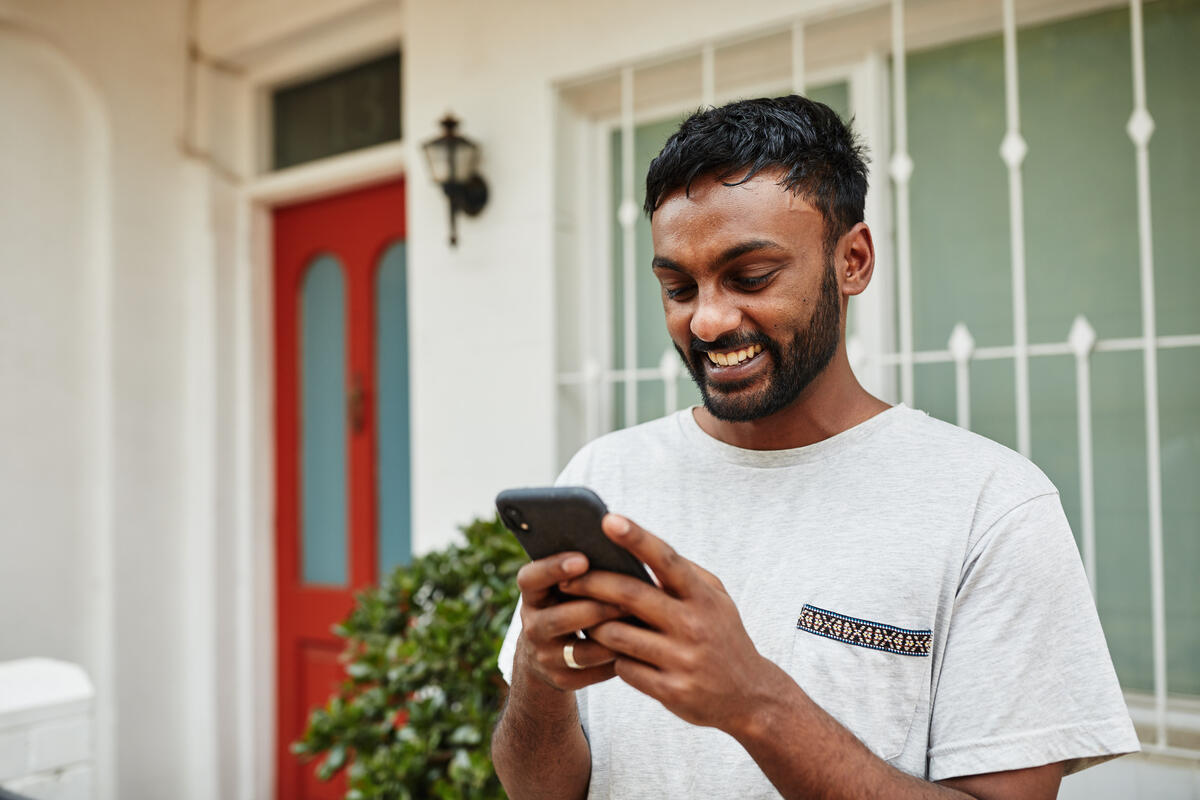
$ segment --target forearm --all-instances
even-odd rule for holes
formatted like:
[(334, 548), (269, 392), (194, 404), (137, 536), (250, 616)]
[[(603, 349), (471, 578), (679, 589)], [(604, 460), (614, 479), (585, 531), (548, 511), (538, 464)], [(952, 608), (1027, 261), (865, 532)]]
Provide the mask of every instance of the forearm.
[(885, 798), (897, 800), (963, 800), (972, 796), (950, 788), (921, 780), (895, 769), (869, 751), (858, 739), (810, 699), (788, 675), (776, 667), (766, 685), (761, 686), (762, 701), (730, 731), (784, 797), (809, 800), (841, 800), (845, 798)]
[(524, 647), (518, 646), (513, 682), (503, 714), (493, 734), (492, 757), (496, 771), (507, 793), (512, 800), (571, 799), (586, 797), (590, 771), (590, 750), (581, 728), (573, 692), (555, 689), (532, 675), (528, 669), (523, 668)]

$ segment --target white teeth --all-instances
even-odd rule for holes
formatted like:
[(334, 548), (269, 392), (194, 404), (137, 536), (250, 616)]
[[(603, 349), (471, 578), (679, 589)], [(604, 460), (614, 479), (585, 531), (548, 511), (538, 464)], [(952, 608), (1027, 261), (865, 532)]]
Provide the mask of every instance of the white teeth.
[(711, 351), (707, 352), (709, 359), (714, 363), (723, 366), (730, 366), (739, 364), (751, 358), (761, 352), (762, 348), (761, 344), (755, 344), (750, 347), (735, 351), (731, 351), (727, 353), (715, 352)]

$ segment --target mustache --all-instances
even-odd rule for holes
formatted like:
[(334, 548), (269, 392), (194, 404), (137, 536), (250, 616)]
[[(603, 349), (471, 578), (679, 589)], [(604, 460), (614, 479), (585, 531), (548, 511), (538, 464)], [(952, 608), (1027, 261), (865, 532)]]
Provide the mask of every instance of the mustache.
[(707, 342), (693, 337), (689, 348), (694, 352), (704, 353), (711, 352), (724, 352), (739, 349), (743, 349), (755, 345), (762, 345), (764, 350), (773, 350), (773, 341), (761, 334), (748, 334), (738, 335), (731, 334), (722, 336), (715, 340)]

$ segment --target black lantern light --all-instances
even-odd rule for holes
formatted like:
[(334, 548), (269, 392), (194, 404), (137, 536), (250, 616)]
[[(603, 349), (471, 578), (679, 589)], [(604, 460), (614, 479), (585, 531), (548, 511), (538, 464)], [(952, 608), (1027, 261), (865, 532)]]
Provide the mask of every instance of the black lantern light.
[(450, 242), (451, 246), (457, 245), (456, 218), (459, 211), (471, 216), (475, 216), (485, 207), (488, 197), (488, 186), (477, 171), (479, 152), (478, 145), (456, 133), (459, 121), (449, 112), (440, 122), (443, 129), (442, 135), (424, 143), (423, 147), (434, 181), (441, 186), (449, 201), (450, 219)]

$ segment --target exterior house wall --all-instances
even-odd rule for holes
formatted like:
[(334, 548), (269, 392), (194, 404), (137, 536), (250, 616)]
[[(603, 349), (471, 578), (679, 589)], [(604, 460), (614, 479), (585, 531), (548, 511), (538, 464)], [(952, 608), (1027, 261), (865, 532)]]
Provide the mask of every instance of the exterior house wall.
[[(203, 182), (178, 151), (183, 105), (184, 3), (147, 0), (50, 4), (27, 0), (2, 0), (0, 10), (5, 62), (14, 57), (10, 39), (46, 54), (58, 67), (23, 73), (0, 70), (5, 99), (6, 135), (12, 130), (44, 133), (43, 139), (4, 148), (5, 197), (19, 213), (0, 215), (1, 288), (7, 323), (20, 326), (4, 332), (19, 357), (4, 360), (0, 379), (7, 388), (0, 415), (6, 446), (0, 453), (2, 481), (17, 497), (4, 505), (5, 550), (23, 555), (5, 562), (6, 579), (0, 582), (0, 658), (49, 654), (79, 662), (96, 684), (96, 784), (100, 797), (217, 796), (207, 779), (212, 763), (196, 771), (188, 753), (202, 753), (190, 691), (196, 683), (189, 655), (188, 533), (189, 462), (186, 337), (194, 307), (187, 278), (198, 254), (192, 246), (205, 233)], [(80, 101), (63, 94), (53, 71), (73, 79)], [(46, 83), (36, 95), (13, 96), (38, 79)], [(40, 185), (26, 181), (30, 169), (39, 170)], [(17, 167), (16, 192), (9, 183), (10, 167)], [(40, 250), (12, 250), (14, 241)], [(8, 581), (9, 564), (21, 574)]]
[[(6, 185), (0, 209), (0, 385), (35, 388), (0, 395), (0, 507), (5, 551), (20, 555), (0, 562), (0, 659), (49, 654), (83, 664), (96, 685), (96, 797), (270, 798), (273, 736), (271, 442), (269, 255), (263, 236), (265, 209), (246, 200), (244, 183), (254, 171), (253, 110), (246, 102), (245, 75), (210, 69), (199, 87), (207, 115), (194, 142), (215, 152), (234, 177), (184, 155), (187, 4), (182, 0), (102, 0), (52, 3), (0, 0), (0, 99), (30, 138), (13, 146), (0, 129), (0, 161)], [(199, 43), (210, 58), (247, 64), (315, 27), (353, 27), (380, 7), (392, 9), (403, 44), (403, 130), (408, 183), (414, 542), (418, 552), (442, 546), (503, 487), (550, 482), (555, 474), (555, 239), (568, 215), (556, 205), (556, 84), (619, 64), (828, 8), (851, 9), (846, 0), (636, 3), (445, 0), (240, 0), (200, 0)], [(448, 247), (445, 198), (429, 178), (419, 147), (448, 109), (463, 119), (463, 133), (480, 143), (492, 200), (479, 218), (460, 220), (460, 245)], [(56, 70), (31, 76), (10, 69), (16, 39), (56, 59)], [(318, 51), (292, 48), (299, 72)], [(1192, 767), (1182, 767), (1183, 781), (1197, 787)]]

